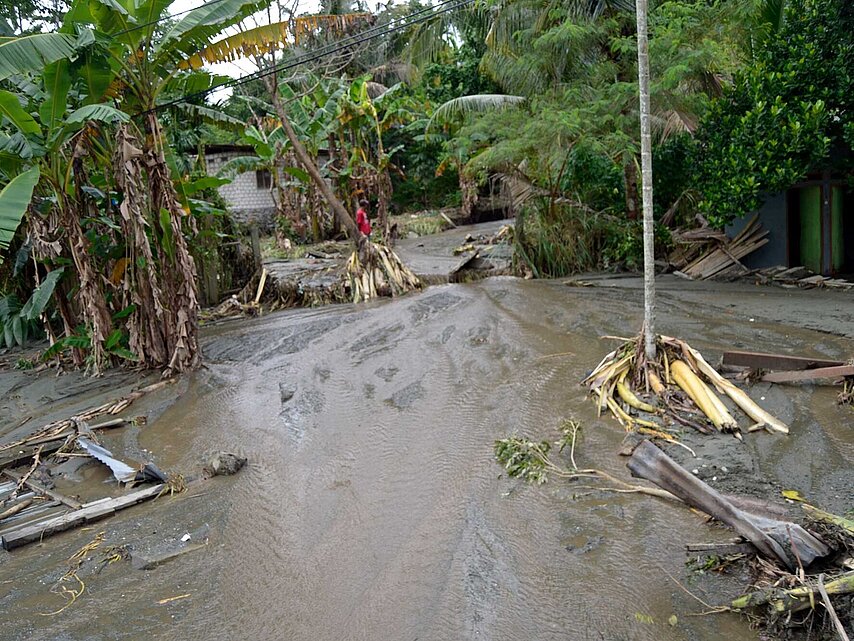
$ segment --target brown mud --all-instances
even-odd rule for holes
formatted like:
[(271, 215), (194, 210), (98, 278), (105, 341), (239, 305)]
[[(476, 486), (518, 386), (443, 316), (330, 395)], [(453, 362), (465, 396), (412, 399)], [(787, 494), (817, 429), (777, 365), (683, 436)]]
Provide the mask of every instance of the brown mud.
[[(628, 477), (619, 451), (624, 432), (609, 416), (599, 419), (579, 382), (608, 349), (598, 335), (633, 335), (641, 323), (641, 290), (624, 280), (614, 287), (568, 287), (561, 283), (495, 278), (473, 284), (439, 286), (397, 300), (289, 311), (208, 328), (204, 341), (206, 368), (130, 408), (129, 414), (151, 411), (149, 425), (111, 432), (113, 450), (151, 456), (162, 470), (197, 472), (213, 451), (231, 451), (250, 460), (240, 474), (201, 482), (182, 495), (159, 498), (98, 523), (10, 553), (0, 552), (0, 638), (5, 640), (172, 639), (179, 641), (391, 639), (757, 640), (745, 619), (733, 614), (692, 617), (704, 608), (674, 584), (670, 574), (710, 603), (726, 603), (746, 585), (749, 577), (695, 576), (686, 567), (685, 544), (730, 539), (731, 533), (686, 509), (647, 497), (605, 494), (556, 481), (536, 488), (506, 477), (492, 458), (492, 442), (514, 432), (554, 440), (560, 420), (573, 416), (585, 426), (575, 457), (579, 463)], [(834, 404), (834, 388), (760, 385), (750, 391), (763, 405), (791, 425), (791, 435), (745, 434), (744, 444), (729, 436), (684, 435), (700, 458), (670, 446), (667, 452), (721, 490), (771, 498), (795, 488), (814, 503), (837, 513), (851, 509), (854, 478), (854, 412)], [(851, 357), (854, 316), (850, 297), (831, 292), (786, 292), (785, 300), (774, 289), (719, 285), (699, 292), (664, 283), (659, 301), (659, 331), (684, 338), (714, 362), (724, 348), (742, 348), (838, 358)], [(73, 375), (57, 378), (3, 371), (2, 423), (16, 424), (45, 404), (55, 416), (117, 396), (107, 383), (131, 383), (127, 373), (94, 381), (106, 387), (83, 399), (84, 381)], [(80, 571), (87, 590), (62, 614), (42, 617), (65, 603), (48, 589), (66, 570), (65, 560), (102, 530), (107, 544), (126, 544), (140, 554), (159, 554), (187, 534), (206, 545), (147, 571), (119, 561), (96, 574), (92, 562)], [(798, 326), (820, 324), (819, 313), (840, 308), (822, 333)], [(89, 470), (86, 487), (107, 480), (107, 472)], [(160, 413), (178, 392), (181, 399)]]

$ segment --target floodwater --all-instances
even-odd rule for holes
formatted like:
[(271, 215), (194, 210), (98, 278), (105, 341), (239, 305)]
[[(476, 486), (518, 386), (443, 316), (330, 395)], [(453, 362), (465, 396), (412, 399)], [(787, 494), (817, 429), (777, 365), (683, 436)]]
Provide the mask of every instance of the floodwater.
[[(607, 494), (557, 481), (535, 488), (506, 477), (492, 458), (493, 441), (515, 432), (554, 441), (560, 421), (573, 416), (585, 425), (576, 455), (577, 463), (628, 476), (618, 452), (624, 434), (612, 419), (598, 419), (578, 382), (606, 351), (601, 334), (630, 335), (641, 325), (640, 293), (636, 289), (571, 288), (557, 283), (498, 278), (473, 284), (439, 286), (399, 300), (286, 312), (209, 328), (204, 342), (207, 367), (183, 382), (181, 399), (136, 434), (135, 451), (150, 450), (160, 468), (192, 475), (209, 452), (224, 449), (246, 456), (251, 463), (238, 475), (199, 482), (183, 495), (140, 505), (86, 530), (76, 530), (0, 557), (0, 639), (233, 641), (432, 640), (745, 640), (759, 637), (736, 615), (690, 616), (704, 610), (674, 579), (710, 603), (723, 603), (747, 584), (747, 577), (696, 576), (687, 570), (684, 544), (728, 539), (732, 534), (684, 508), (648, 497)], [(754, 387), (772, 410), (792, 424), (792, 435), (748, 434), (743, 445), (729, 436), (686, 436), (702, 458), (687, 462), (720, 487), (772, 497), (782, 489), (794, 488), (831, 510), (851, 509), (854, 413), (833, 404), (833, 389)], [(735, 293), (715, 307), (671, 290), (659, 300), (660, 330), (686, 338), (713, 360), (725, 348), (739, 347), (841, 357), (851, 348), (849, 340), (721, 310), (751, 292)], [(106, 543), (147, 550), (174, 543), (187, 532), (209, 544), (152, 570), (136, 570), (126, 561), (82, 573), (87, 590), (61, 614), (43, 617), (66, 602), (48, 589), (65, 571), (64, 560), (103, 529)]]

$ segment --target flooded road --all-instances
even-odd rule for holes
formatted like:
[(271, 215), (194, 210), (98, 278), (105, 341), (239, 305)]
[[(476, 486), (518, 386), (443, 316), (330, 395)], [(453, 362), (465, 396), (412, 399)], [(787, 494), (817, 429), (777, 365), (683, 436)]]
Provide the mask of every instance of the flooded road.
[[(184, 382), (181, 399), (139, 433), (135, 448), (150, 450), (161, 469), (196, 471), (208, 453), (224, 449), (246, 456), (251, 463), (237, 476), (200, 482), (185, 494), (138, 506), (85, 530), (74, 531), (0, 557), (0, 639), (173, 639), (177, 641), (476, 640), (745, 640), (758, 638), (743, 619), (732, 615), (692, 617), (704, 608), (678, 587), (669, 574), (711, 603), (726, 602), (747, 580), (692, 576), (685, 566), (684, 544), (729, 539), (731, 532), (710, 525), (691, 511), (647, 497), (606, 494), (555, 481), (535, 488), (506, 477), (492, 458), (493, 442), (514, 432), (554, 441), (560, 421), (573, 416), (585, 425), (577, 462), (627, 477), (619, 451), (623, 430), (609, 418), (598, 419), (578, 382), (606, 351), (598, 335), (633, 335), (641, 321), (640, 291), (630, 289), (570, 288), (557, 283), (498, 278), (474, 284), (438, 286), (400, 300), (286, 312), (206, 330), (206, 368)], [(715, 472), (719, 488), (769, 496), (793, 487), (830, 510), (850, 510), (854, 454), (854, 412), (833, 405), (834, 389), (765, 387), (752, 390), (793, 429), (791, 437), (750, 433), (742, 444), (724, 435), (693, 442), (701, 458), (689, 463)], [(730, 346), (840, 358), (852, 353), (848, 339), (722, 311), (675, 292), (664, 292), (659, 304), (660, 330), (686, 339), (713, 359)], [(48, 588), (65, 571), (64, 560), (103, 529), (108, 543), (155, 549), (192, 532), (209, 545), (152, 570), (138, 570), (119, 562), (85, 578), (87, 591), (61, 615), (43, 616), (65, 603)]]

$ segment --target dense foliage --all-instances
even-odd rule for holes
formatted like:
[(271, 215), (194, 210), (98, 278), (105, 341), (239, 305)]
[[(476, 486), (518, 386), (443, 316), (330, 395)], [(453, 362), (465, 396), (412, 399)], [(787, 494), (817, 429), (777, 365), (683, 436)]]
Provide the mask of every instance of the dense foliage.
[(854, 7), (846, 0), (790, 0), (782, 28), (759, 48), (755, 59), (738, 74), (733, 84), (714, 105), (704, 120), (697, 137), (699, 175), (696, 180), (703, 197), (701, 206), (713, 223), (721, 226), (758, 208), (766, 195), (782, 191), (814, 171), (835, 170), (850, 174), (852, 167), (851, 127), (854, 122)]

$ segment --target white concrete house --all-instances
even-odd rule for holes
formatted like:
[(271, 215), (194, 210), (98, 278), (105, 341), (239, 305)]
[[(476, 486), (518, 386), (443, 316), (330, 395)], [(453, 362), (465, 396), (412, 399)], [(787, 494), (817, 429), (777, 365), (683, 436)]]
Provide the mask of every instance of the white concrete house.
[[(272, 227), (275, 204), (272, 194), (272, 177), (268, 170), (257, 170), (243, 173), (235, 176), (231, 183), (218, 188), (218, 192), (226, 202), (237, 221), (244, 223), (255, 222), (264, 230)], [(205, 149), (205, 161), (208, 175), (216, 175), (227, 162), (238, 157), (256, 155), (252, 146), (232, 145), (208, 145)]]

